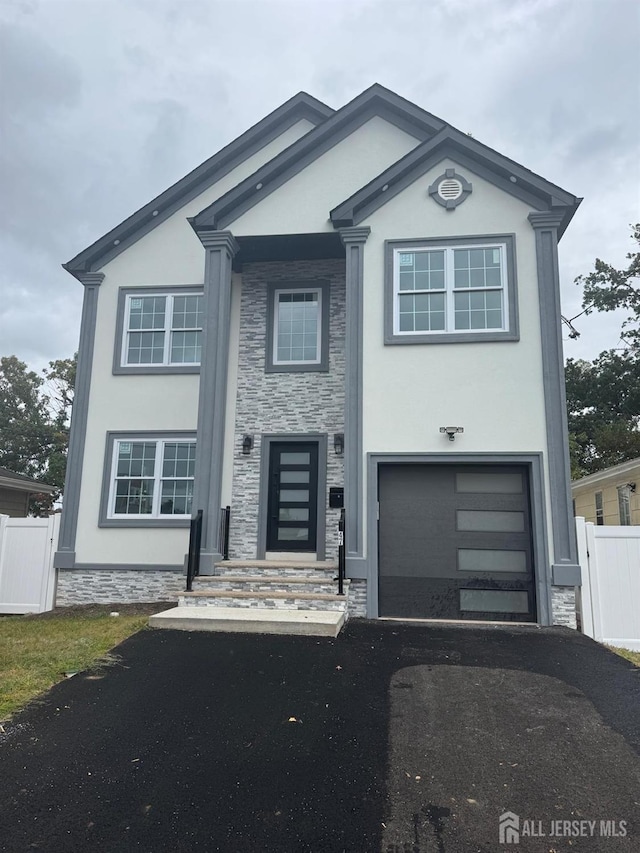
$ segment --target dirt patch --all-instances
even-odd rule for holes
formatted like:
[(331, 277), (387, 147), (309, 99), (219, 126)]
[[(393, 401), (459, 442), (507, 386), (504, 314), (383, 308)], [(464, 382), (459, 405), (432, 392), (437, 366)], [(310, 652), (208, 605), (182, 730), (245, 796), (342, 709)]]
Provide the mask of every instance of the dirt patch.
[(89, 617), (104, 617), (116, 612), (124, 616), (145, 616), (160, 612), (175, 606), (175, 601), (160, 602), (134, 603), (125, 604), (121, 603), (74, 605), (62, 607), (58, 607), (51, 611), (38, 614), (30, 614), (23, 617), (29, 620), (58, 619), (67, 617), (74, 618), (78, 616)]

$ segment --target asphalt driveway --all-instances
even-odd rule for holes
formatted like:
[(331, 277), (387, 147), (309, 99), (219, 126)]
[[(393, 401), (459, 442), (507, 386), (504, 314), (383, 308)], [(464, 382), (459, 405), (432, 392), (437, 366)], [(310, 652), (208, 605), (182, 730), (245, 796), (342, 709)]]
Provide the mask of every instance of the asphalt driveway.
[[(119, 646), (120, 663), (95, 674), (81, 674), (55, 687), (42, 704), (19, 715), (0, 737), (0, 850), (103, 853), (203, 851), (397, 853), (466, 853), (640, 850), (640, 670), (587, 639), (565, 629), (495, 628), (352, 621), (336, 640), (155, 631), (144, 631)], [(499, 844), (499, 816), (508, 811), (519, 845)]]

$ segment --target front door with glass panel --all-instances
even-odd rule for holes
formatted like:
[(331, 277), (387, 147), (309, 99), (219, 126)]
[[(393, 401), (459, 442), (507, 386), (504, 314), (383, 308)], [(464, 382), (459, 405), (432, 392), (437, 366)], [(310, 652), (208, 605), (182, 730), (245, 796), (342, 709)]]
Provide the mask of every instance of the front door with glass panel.
[(315, 552), (317, 543), (318, 443), (304, 442), (281, 443), (270, 444), (267, 543), (267, 551)]

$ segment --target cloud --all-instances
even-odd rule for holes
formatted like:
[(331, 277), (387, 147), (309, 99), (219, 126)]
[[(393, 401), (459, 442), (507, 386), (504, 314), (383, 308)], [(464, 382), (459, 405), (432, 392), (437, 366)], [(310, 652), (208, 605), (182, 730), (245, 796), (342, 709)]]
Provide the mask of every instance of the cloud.
[[(526, 0), (401, 0), (292, 0), (283, 3), (272, 0), (115, 0), (80, 3), (75, 0), (23, 0), (0, 5), (0, 56), (2, 79), (11, 81), (2, 90), (0, 254), (0, 354), (14, 352), (37, 367), (76, 348), (82, 288), (59, 266), (302, 88), (337, 108), (376, 80), (585, 199), (560, 247), (564, 308), (569, 315), (579, 310), (580, 294), (572, 278), (590, 269), (596, 255), (620, 265), (630, 248), (628, 225), (637, 215), (639, 121), (636, 58), (640, 29), (637, 4), (623, 0)], [(584, 322), (581, 340), (567, 343), (567, 354), (591, 357), (617, 341), (618, 322), (609, 315), (594, 315)]]

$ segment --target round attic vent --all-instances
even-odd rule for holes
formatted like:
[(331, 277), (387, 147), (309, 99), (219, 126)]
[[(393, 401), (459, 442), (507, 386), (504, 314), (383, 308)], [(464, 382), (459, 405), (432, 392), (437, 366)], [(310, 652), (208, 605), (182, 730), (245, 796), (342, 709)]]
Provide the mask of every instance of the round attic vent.
[(446, 178), (440, 182), (438, 186), (438, 195), (446, 201), (459, 199), (462, 194), (463, 190), (462, 184), (456, 178)]
[(466, 178), (456, 172), (454, 168), (447, 168), (442, 174), (437, 177), (429, 187), (428, 192), (432, 199), (437, 203), (449, 211), (453, 211), (459, 205), (472, 193), (472, 185)]

